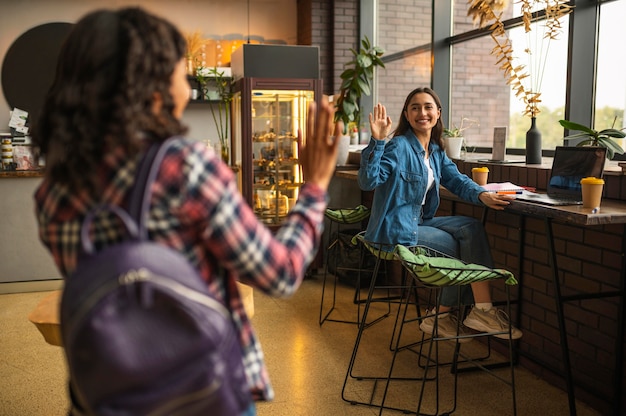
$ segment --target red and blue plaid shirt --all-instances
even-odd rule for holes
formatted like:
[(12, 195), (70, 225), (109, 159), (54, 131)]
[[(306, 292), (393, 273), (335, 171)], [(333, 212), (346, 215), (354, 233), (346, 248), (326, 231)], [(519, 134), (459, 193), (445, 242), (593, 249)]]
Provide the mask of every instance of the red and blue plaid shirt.
[[(235, 281), (248, 284), (272, 296), (290, 296), (298, 288), (319, 244), (327, 200), (327, 192), (311, 184), (303, 185), (297, 202), (289, 214), (286, 223), (275, 235), (260, 222), (238, 191), (234, 174), (217, 156), (202, 143), (177, 138), (170, 147), (162, 162), (158, 176), (153, 184), (148, 229), (150, 239), (181, 251), (197, 267), (212, 293), (228, 305), (240, 335), (244, 363), (253, 397), (258, 400), (270, 400), (273, 394), (260, 345), (244, 309)], [(125, 206), (128, 200), (138, 160), (128, 158), (122, 150), (108, 153), (97, 172), (104, 186), (99, 200), (95, 200), (86, 194), (71, 194), (65, 186), (44, 179), (35, 194), (36, 209), (40, 238), (50, 251), (62, 275), (67, 277), (75, 269), (80, 251), (80, 228), (86, 212), (98, 204), (107, 203)], [(97, 248), (125, 239), (125, 233), (118, 221), (100, 217), (91, 235)]]

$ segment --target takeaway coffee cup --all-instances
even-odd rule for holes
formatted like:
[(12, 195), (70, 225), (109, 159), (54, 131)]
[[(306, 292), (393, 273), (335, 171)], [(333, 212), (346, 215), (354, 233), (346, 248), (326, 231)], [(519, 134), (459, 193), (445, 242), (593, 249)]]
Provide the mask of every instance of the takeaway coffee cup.
[(595, 208), (600, 206), (602, 193), (604, 184), (604, 180), (599, 178), (591, 177), (588, 177), (581, 179), (580, 184), (581, 182), (582, 192), (583, 208)]
[(486, 167), (474, 167), (476, 168), (472, 168), (472, 177), (473, 179), (477, 184), (482, 186), (487, 184), (488, 178), (489, 169)]

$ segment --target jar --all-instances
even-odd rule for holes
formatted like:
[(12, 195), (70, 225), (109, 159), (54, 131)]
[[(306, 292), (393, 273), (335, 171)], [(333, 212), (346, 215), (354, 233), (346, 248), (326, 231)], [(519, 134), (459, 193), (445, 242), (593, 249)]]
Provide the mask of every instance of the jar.
[(12, 137), (10, 133), (2, 133), (0, 136), (0, 141), (1, 161), (3, 169), (8, 169), (13, 162), (13, 152)]

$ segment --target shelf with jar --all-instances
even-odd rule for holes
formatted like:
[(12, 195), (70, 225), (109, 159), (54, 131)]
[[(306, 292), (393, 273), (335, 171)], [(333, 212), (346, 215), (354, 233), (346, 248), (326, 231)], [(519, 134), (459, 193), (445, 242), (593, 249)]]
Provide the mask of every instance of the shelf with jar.
[(254, 179), (253, 188), (253, 208), (258, 217), (263, 221), (269, 224), (281, 223), (295, 202), (299, 188), (302, 184), (299, 162), (297, 155), (297, 137), (289, 131), (281, 134), (275, 134), (271, 128), (269, 132), (262, 131), (254, 133), (252, 138)]
[[(196, 77), (189, 75), (187, 77), (190, 87), (190, 97), (189, 104), (214, 104), (222, 101), (216, 80), (209, 78), (204, 86), (199, 82)], [(223, 78), (230, 83), (231, 78)]]

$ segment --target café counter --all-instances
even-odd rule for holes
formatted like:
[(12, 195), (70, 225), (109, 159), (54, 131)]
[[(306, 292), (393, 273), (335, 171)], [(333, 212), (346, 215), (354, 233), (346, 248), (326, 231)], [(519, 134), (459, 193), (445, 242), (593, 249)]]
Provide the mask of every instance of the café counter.
[(30, 291), (58, 289), (61, 285), (61, 278), (48, 252), (39, 241), (35, 215), (33, 195), (43, 176), (42, 171), (0, 171), (0, 210), (3, 214), (0, 228), (2, 235), (0, 242), (0, 293), (10, 293)]

